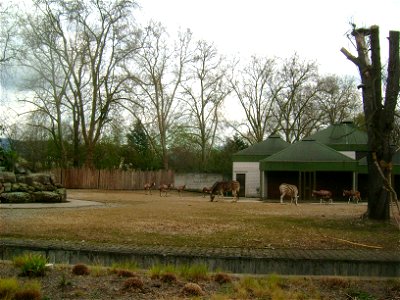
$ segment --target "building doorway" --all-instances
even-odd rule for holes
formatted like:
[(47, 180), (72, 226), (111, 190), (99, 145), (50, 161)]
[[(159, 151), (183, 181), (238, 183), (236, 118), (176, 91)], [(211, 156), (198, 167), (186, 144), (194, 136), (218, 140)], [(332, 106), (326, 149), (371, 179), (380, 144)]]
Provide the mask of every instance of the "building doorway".
[(240, 173), (242, 174), (236, 174), (236, 179), (240, 184), (239, 197), (245, 197), (246, 193), (245, 189), (246, 185), (246, 174)]

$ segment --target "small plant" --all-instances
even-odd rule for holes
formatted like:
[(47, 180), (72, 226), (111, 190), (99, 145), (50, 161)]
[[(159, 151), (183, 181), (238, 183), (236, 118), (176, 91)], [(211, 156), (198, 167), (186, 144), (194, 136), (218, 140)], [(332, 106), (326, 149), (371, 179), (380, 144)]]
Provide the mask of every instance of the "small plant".
[(133, 277), (126, 280), (123, 285), (124, 289), (142, 289), (144, 285), (144, 284), (141, 278), (137, 277)]
[(188, 280), (195, 281), (202, 280), (206, 280), (209, 278), (208, 273), (208, 269), (207, 265), (203, 264), (197, 264), (199, 265), (195, 265), (187, 266), (189, 265), (184, 265), (179, 268), (180, 274), (182, 277)]
[(32, 254), (30, 253), (23, 256), (15, 257), (13, 260), (14, 266), (21, 269), (22, 273), (20, 274), (23, 276), (27, 276), (34, 277), (41, 276), (45, 275), (46, 268), (46, 264), (47, 262), (45, 257), (39, 254)]
[(218, 283), (221, 284), (231, 283), (232, 281), (232, 277), (229, 275), (225, 273), (218, 273), (214, 275), (213, 280)]
[(186, 296), (201, 296), (205, 294), (201, 287), (197, 284), (195, 283), (186, 283), (182, 289), (182, 294)]
[(59, 285), (61, 288), (65, 288), (67, 286), (71, 285), (71, 282), (68, 280), (67, 279), (65, 273), (62, 273), (61, 279), (60, 280)]
[(117, 276), (122, 277), (134, 277), (135, 275), (135, 273), (131, 271), (127, 270), (119, 270), (116, 272)]
[(5, 279), (0, 279), (0, 299), (4, 299), (7, 300), (12, 299), (12, 297), (18, 289), (18, 283), (17, 279), (13, 278), (3, 278)]
[(174, 273), (166, 272), (167, 273), (163, 273), (160, 277), (160, 279), (162, 282), (169, 283), (173, 283), (177, 282), (177, 277)]
[(111, 269), (113, 270), (117, 270), (121, 269), (135, 271), (139, 269), (138, 264), (136, 262), (132, 261), (124, 261), (126, 262), (118, 263), (113, 263)]
[(27, 281), (15, 294), (13, 298), (13, 300), (38, 300), (42, 299), (41, 292), (41, 286), (39, 282), (37, 281)]
[(72, 273), (75, 275), (89, 275), (90, 273), (89, 267), (84, 264), (75, 264), (72, 269)]

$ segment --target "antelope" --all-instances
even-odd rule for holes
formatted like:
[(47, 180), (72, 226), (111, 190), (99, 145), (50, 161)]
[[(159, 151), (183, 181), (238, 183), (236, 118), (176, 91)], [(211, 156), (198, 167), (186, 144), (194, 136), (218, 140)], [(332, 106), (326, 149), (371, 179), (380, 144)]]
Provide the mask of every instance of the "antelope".
[(360, 200), (361, 202), (361, 196), (359, 191), (351, 190), (343, 190), (343, 195), (344, 197), (348, 197), (348, 204), (349, 204), (351, 200), (355, 201), (357, 205)]
[(182, 185), (184, 186), (179, 186), (175, 189), (178, 191), (179, 195), (180, 197), (181, 195), (181, 193), (184, 189), (185, 191), (186, 185)]
[(205, 187), (204, 186), (202, 190), (203, 196), (204, 199), (205, 195), (211, 193), (211, 188)]
[(313, 190), (312, 192), (312, 196), (317, 197), (315, 198), (319, 197), (320, 199), (320, 203), (322, 203), (324, 199), (325, 200), (329, 202), (329, 203), (333, 203), (332, 194), (332, 192), (328, 190)]
[(146, 193), (147, 195), (149, 191), (151, 196), (151, 193), (152, 195), (151, 191), (154, 186), (155, 188), (156, 183), (154, 182), (150, 183), (148, 183), (144, 184), (145, 195)]
[(232, 191), (232, 194), (234, 198), (233, 202), (237, 202), (239, 198), (240, 183), (237, 181), (226, 181), (222, 182), (217, 182), (212, 186), (210, 194), (210, 201), (214, 200), (216, 194), (222, 194), (222, 195), (226, 192)]
[(160, 197), (162, 196), (162, 192), (165, 192), (165, 196), (167, 197), (168, 190), (170, 190), (172, 186), (172, 184), (161, 184), (159, 187), (160, 193)]

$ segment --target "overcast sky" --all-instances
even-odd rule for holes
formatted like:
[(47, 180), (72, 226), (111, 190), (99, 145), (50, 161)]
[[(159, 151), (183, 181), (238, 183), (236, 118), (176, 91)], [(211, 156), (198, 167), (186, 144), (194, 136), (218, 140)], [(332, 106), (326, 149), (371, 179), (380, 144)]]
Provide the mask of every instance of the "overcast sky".
[(355, 54), (354, 47), (346, 36), (351, 29), (350, 22), (354, 23), (359, 27), (368, 27), (376, 24), (380, 27), (382, 63), (387, 60), (387, 38), (389, 30), (400, 30), (400, 0), (338, 0), (334, 1), (316, 0), (280, 0), (276, 1), (256, 0), (138, 0), (142, 10), (138, 12), (140, 22), (151, 19), (161, 22), (172, 32), (182, 29), (190, 28), (197, 39), (204, 39), (215, 44), (222, 54), (250, 57), (253, 53), (262, 56), (288, 58), (296, 51), (303, 59), (315, 60), (319, 64), (321, 73), (345, 74), (358, 76), (356, 67), (340, 52), (340, 48), (344, 47)]

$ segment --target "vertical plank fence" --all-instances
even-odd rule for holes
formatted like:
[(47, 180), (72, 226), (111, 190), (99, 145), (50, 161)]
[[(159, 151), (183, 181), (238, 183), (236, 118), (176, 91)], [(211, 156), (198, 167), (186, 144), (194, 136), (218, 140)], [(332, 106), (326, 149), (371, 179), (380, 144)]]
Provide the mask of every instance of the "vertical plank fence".
[(54, 169), (50, 171), (54, 176), (56, 181), (62, 184), (64, 187), (72, 189), (94, 189), (117, 190), (136, 190), (143, 189), (144, 184), (148, 182), (156, 182), (156, 186), (162, 184), (174, 183), (174, 172), (171, 170), (143, 171), (129, 170), (131, 171), (125, 171), (117, 169), (113, 170), (98, 170), (86, 168), (71, 168), (67, 169)]

